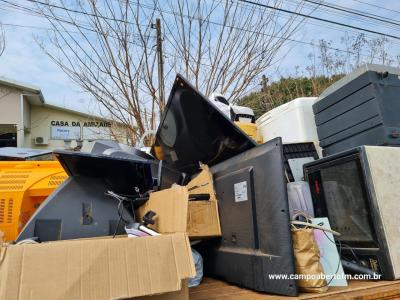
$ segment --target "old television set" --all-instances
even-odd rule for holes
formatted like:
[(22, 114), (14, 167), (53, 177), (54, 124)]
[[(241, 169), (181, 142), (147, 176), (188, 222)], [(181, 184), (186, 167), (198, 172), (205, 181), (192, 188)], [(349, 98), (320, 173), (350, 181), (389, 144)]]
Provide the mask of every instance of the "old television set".
[(121, 234), (125, 233), (123, 223), (130, 223), (135, 220), (129, 205), (120, 205), (118, 201), (105, 194), (109, 191), (131, 198), (147, 192), (153, 188), (154, 183), (151, 164), (148, 160), (139, 157), (131, 158), (60, 150), (56, 150), (55, 155), (66, 172), (69, 176), (42, 204), (25, 226), (17, 237), (17, 241), (32, 238), (37, 238), (41, 241), (51, 241)]
[[(213, 175), (218, 204), (222, 233), (222, 237), (201, 243), (198, 247), (204, 258), (205, 275), (221, 278), (235, 284), (259, 291), (283, 295), (296, 296), (298, 292), (295, 280), (289, 278), (290, 274), (295, 274), (295, 270), (291, 235), (285, 172), (281, 138), (277, 138), (209, 168)], [(287, 274), (287, 279), (271, 279), (270, 274)]]
[(342, 258), (358, 265), (369, 269), (382, 275), (382, 279), (391, 280), (400, 278), (400, 227), (398, 221), (398, 217), (400, 213), (400, 148), (394, 147), (372, 146), (362, 146), (315, 161), (304, 165), (304, 174), (309, 183), (313, 200), (315, 217), (328, 217), (332, 228), (342, 234), (337, 239), (340, 249)]

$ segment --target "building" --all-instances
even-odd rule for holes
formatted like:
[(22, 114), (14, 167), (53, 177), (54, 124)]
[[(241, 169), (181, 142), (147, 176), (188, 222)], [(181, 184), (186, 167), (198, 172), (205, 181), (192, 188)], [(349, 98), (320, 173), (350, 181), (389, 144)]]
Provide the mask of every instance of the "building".
[(49, 104), (45, 102), (44, 96), (39, 88), (2, 77), (0, 77), (0, 147), (18, 147), (48, 149), (59, 149), (68, 146), (75, 147), (78, 141), (83, 141), (83, 150), (89, 149), (93, 141), (97, 139), (114, 139), (117, 135), (120, 142), (128, 142), (126, 128), (123, 124), (100, 117)]

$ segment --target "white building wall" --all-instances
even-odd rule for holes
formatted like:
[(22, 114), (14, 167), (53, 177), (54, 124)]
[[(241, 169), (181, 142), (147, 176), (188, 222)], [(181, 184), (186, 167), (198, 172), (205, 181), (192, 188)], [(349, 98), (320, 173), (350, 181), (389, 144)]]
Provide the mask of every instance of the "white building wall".
[[(53, 126), (59, 129), (74, 127), (72, 131), (81, 132), (83, 139), (83, 151), (89, 151), (91, 148), (95, 139), (113, 139), (110, 128), (106, 126), (100, 126), (110, 122), (94, 117), (88, 117), (80, 114), (44, 106), (35, 106), (31, 105), (31, 139), (24, 145), (25, 147), (45, 149), (61, 149), (65, 148), (65, 144), (64, 139), (59, 139), (53, 138), (51, 132)], [(37, 137), (42, 137), (49, 142), (47, 145), (36, 145), (33, 140)], [(121, 135), (127, 135), (123, 127), (119, 129)], [(71, 143), (72, 148), (77, 145), (75, 137)], [(100, 125), (99, 127), (88, 126), (94, 123)], [(91, 133), (91, 136), (85, 136), (85, 134)], [(115, 124), (110, 125), (115, 129)]]
[(20, 99), (21, 92), (16, 89), (3, 86), (0, 86), (0, 124), (8, 124), (17, 126), (17, 146), (22, 147), (24, 138), (24, 133), (22, 121), (21, 108), (21, 97)]

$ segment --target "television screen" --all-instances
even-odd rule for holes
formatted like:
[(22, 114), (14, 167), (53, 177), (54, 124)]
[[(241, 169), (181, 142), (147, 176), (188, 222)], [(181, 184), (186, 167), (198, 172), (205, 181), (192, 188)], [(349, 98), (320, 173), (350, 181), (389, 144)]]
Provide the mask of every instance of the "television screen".
[(360, 243), (373, 243), (374, 239), (373, 230), (370, 221), (367, 199), (358, 161), (356, 160), (351, 160), (346, 162), (319, 169), (319, 175), (320, 179), (314, 182), (314, 193), (319, 194), (323, 194), (324, 200), (319, 196), (316, 201), (320, 201), (324, 203), (317, 203), (317, 207), (325, 207), (324, 215), (329, 217), (330, 223), (333, 229), (341, 233), (340, 240), (353, 245)]

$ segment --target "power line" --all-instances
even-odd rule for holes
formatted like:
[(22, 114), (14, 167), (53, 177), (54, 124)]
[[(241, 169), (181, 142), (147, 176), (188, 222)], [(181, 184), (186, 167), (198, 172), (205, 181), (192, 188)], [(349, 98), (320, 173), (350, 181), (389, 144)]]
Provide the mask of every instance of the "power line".
[[(49, 15), (42, 12), (38, 12), (34, 9), (13, 3), (6, 0), (0, 0), (2, 2), (8, 4), (18, 11), (18, 9), (22, 10), (18, 12), (36, 17), (43, 17), (52, 19), (56, 21), (66, 23), (68, 24), (84, 30), (99, 34), (103, 34), (103, 32), (90, 28), (84, 26), (91, 26), (88, 24), (80, 23), (76, 21), (70, 21), (65, 19), (53, 13), (53, 15)], [(71, 33), (80, 34), (80, 32), (56, 28), (52, 28), (44, 27), (29, 25), (25, 25), (6, 23), (2, 25), (9, 26), (20, 27), (37, 29), (42, 30), (53, 31), (58, 32), (56, 31)], [(143, 37), (148, 38), (155, 38), (154, 36), (148, 35), (143, 35)], [(132, 34), (131, 32), (131, 36), (140, 37), (139, 34)], [(136, 26), (141, 24), (135, 24)], [(115, 38), (118, 39), (118, 37), (113, 37)], [(1, 9), (5, 10), (2, 7)], [(30, 0), (25, 0), (28, 1)], [(140, 25), (143, 26), (145, 25)]]
[[(280, 36), (274, 35), (255, 31), (243, 28), (220, 23), (209, 20), (205, 20), (200, 18), (193, 17), (186, 15), (181, 15), (182, 16), (192, 20), (197, 20), (210, 23), (211, 24), (219, 26), (225, 26), (229, 28), (245, 32), (259, 34), (261, 35), (279, 39), (284, 37)], [(313, 47), (318, 46), (314, 43), (290, 38), (287, 38), (288, 41), (294, 42), (302, 44), (309, 45)], [(170, 14), (175, 15), (179, 15), (181, 14), (172, 11), (168, 11), (157, 8), (152, 8), (144, 6), (145, 8), (150, 9), (155, 9), (161, 12)], [(328, 49), (346, 53), (351, 54), (356, 54), (350, 51), (333, 47), (327, 47)], [(99, 33), (98, 31), (85, 27), (76, 23), (77, 24), (71, 24), (73, 25), (85, 30), (94, 32)], [(14, 24), (7, 24), (7, 26), (23, 27), (30, 28), (36, 28), (33, 26)], [(60, 18), (56, 18), (51, 16), (48, 16), (58, 21), (70, 23), (71, 25), (70, 21), (64, 20)], [(37, 29), (49, 30), (54, 31), (58, 31), (58, 29), (46, 28), (41, 28), (37, 26)], [(41, 14), (29, 8), (21, 6), (17, 6), (23, 9), (32, 11), (38, 14)], [(68, 31), (64, 30), (67, 32), (73, 33), (77, 33), (79, 32)], [(0, 1), (5, 2), (10, 4), (7, 0), (1, 0)], [(25, 0), (28, 1), (37, 1), (35, 0)], [(132, 44), (139, 45), (134, 43)]]
[(254, 5), (271, 9), (283, 12), (288, 14), (292, 14), (306, 18), (317, 20), (323, 22), (341, 26), (358, 30), (375, 34), (392, 38), (400, 40), (400, 37), (368, 29), (343, 23), (318, 17), (305, 14), (298, 12), (293, 11), (264, 4), (247, 0), (238, 0), (238, 1)]
[[(225, 26), (229, 28), (245, 32), (252, 33), (279, 39), (284, 37), (281, 36), (273, 35), (255, 31), (248, 29), (230, 25), (224, 24), (209, 20), (205, 20), (200, 18), (180, 14), (176, 12), (163, 10), (159, 8), (154, 7), (144, 6), (145, 8), (150, 9), (154, 9), (164, 13), (181, 16), (193, 20), (197, 20), (209, 23), (214, 25), (221, 26)], [(34, 28), (46, 30), (59, 31), (63, 31), (73, 33), (80, 33), (78, 32), (47, 28), (41, 28), (37, 26), (33, 26), (14, 24), (7, 24), (7, 26), (23, 27), (30, 28)], [(56, 17), (48, 16), (54, 19), (61, 22), (66, 22), (72, 25), (85, 30), (97, 33), (99, 31), (84, 27), (76, 23), (70, 23), (72, 22)], [(319, 46), (313, 42), (309, 42), (285, 37), (289, 41), (314, 47)], [(332, 50), (345, 53), (351, 54), (355, 54), (355, 52), (343, 49), (328, 46), (325, 48)], [(38, 14), (42, 14), (26, 7), (18, 6), (23, 9), (32, 11)], [(143, 46), (133, 42), (129, 41), (129, 43), (139, 46)], [(45, 3), (39, 1), (33, 0), (25, 0), (27, 1)], [(251, 1), (238, 0), (238, 1), (247, 2), (251, 3)], [(10, 4), (7, 0), (1, 0), (0, 1), (5, 2)], [(176, 56), (169, 53), (165, 54), (172, 56)], [(70, 11), (76, 11), (66, 8), (64, 8)], [(368, 55), (360, 54), (363, 56), (368, 57)], [(203, 65), (210, 67), (210, 65), (202, 64)], [(183, 58), (182, 55), (178, 57)], [(124, 20), (119, 20), (122, 22)], [(80, 12), (84, 14), (84, 12)]]
[[(357, 37), (359, 33), (359, 31), (353, 30), (348, 30), (350, 29), (345, 30), (333, 25), (323, 24), (321, 24), (321, 22), (314, 21), (316, 22), (310, 21), (306, 23), (308, 24), (317, 27), (323, 27), (337, 31), (344, 32), (346, 35), (350, 33), (353, 33), (352, 37), (353, 36)], [(255, 7), (254, 5), (236, 2), (239, 5), (244, 8), (254, 9)], [(335, 12), (331, 10), (324, 10), (328, 13), (333, 14), (343, 17), (344, 17), (343, 13), (342, 15), (337, 12)], [(365, 33), (363, 33), (364, 36), (372, 39), (376, 37), (375, 36), (371, 34)], [(392, 40), (391, 43), (398, 45), (400, 45), (400, 42), (396, 40)], [(266, 8), (262, 9), (261, 7), (257, 9), (261, 12), (264, 12)], [(222, 0), (212, 0), (210, 1), (221, 3)], [(287, 4), (293, 4), (294, 0), (286, 0), (290, 3)], [(304, 6), (313, 7), (315, 7), (308, 4), (304, 4)], [(289, 17), (280, 15), (279, 17), (283, 18), (287, 18)], [(390, 26), (391, 29), (394, 26)], [(366, 22), (368, 21), (364, 20), (362, 20)], [(320, 10), (322, 9), (324, 8), (320, 8)], [(302, 0), (300, 0), (301, 3)], [(368, 55), (363, 55), (366, 56)]]
[(382, 22), (399, 26), (400, 25), (399, 21), (395, 22), (396, 20), (391, 19), (383, 17), (378, 15), (366, 13), (356, 10), (347, 8), (343, 6), (334, 5), (328, 4), (323, 3), (325, 2), (318, 2), (310, 0), (303, 0), (303, 1), (325, 7), (344, 12), (356, 15), (375, 20)]
[[(136, 24), (123, 19), (113, 18), (105, 16), (98, 15), (91, 13), (74, 9), (68, 8), (64, 6), (60, 6), (58, 5), (52, 4), (37, 0), (24, 0), (33, 3), (35, 3), (54, 8), (61, 9), (70, 12), (76, 13), (93, 17), (97, 17), (102, 19), (114, 21), (121, 22), (133, 25), (138, 25)], [(365, 29), (358, 27), (350, 25), (346, 26), (358, 30), (363, 30), (371, 33), (383, 35), (397, 39), (400, 39), (400, 37), (398, 37), (378, 32), (376, 32), (372, 30)], [(343, 26), (343, 25), (338, 22), (332, 21), (330, 21), (330, 23)], [(254, 3), (250, 1), (243, 1), (241, 2), (246, 2), (250, 4)], [(275, 7), (273, 7), (272, 6), (268, 8), (272, 8), (280, 10), (283, 10)], [(318, 20), (320, 18), (314, 17), (311, 18)], [(143, 26), (148, 26), (146, 25), (140, 25)], [(139, 3), (135, 3), (136, 5)], [(303, 16), (307, 16), (309, 15), (305, 15)], [(291, 12), (294, 13), (296, 12)]]
[[(209, 20), (205, 20), (201, 18), (181, 14), (176, 12), (163, 10), (159, 8), (156, 8), (158, 11), (169, 14), (181, 16), (189, 19), (192, 20), (200, 21), (219, 26), (224, 26), (228, 28), (237, 30), (250, 33), (253, 33), (264, 36), (268, 36), (274, 38), (284, 38), (289, 41), (307, 45), (314, 47), (319, 46), (314, 43), (310, 41), (310, 42), (295, 39), (286, 37), (269, 34), (252, 30), (235, 26), (233, 26)], [(333, 47), (327, 46), (326, 48), (328, 49), (337, 51), (350, 54), (355, 54), (357, 53), (351, 51)], [(154, 7), (150, 8), (149, 6), (143, 6), (146, 8), (151, 9), (155, 9)], [(360, 56), (369, 57), (368, 55), (363, 55), (363, 54)], [(215, 1), (217, 0), (212, 0)]]
[(81, 14), (93, 17), (104, 19), (106, 20), (120, 22), (129, 24), (133, 25), (137, 25), (137, 24), (126, 20), (120, 19), (104, 16), (99, 15), (83, 11), (73, 9), (62, 6), (52, 4), (36, 0), (24, 0), (26, 1), (42, 5), (50, 7), (64, 10), (69, 12)]
[[(16, 24), (10, 23), (1, 23), (2, 26), (16, 27), (25, 28), (35, 29), (39, 30), (52, 31), (57, 31), (53, 28), (44, 27), (29, 25)], [(75, 32), (69, 31), (72, 33), (77, 33), (79, 32)]]
[[(315, 10), (321, 11), (326, 13), (330, 16), (335, 15), (339, 17), (347, 18), (349, 17), (348, 13), (344, 13), (340, 11), (334, 10), (337, 8), (345, 9), (349, 10), (349, 13), (356, 12), (361, 14), (365, 14), (367, 16), (373, 16), (374, 14), (367, 12), (354, 9), (351, 9), (347, 7), (329, 3), (335, 8), (325, 7), (318, 5), (326, 2), (322, 0), (315, 0), (318, 6), (308, 3), (304, 0), (298, 0), (297, 5), (304, 2), (303, 6)], [(361, 22), (365, 23), (371, 26), (382, 25), (380, 26), (385, 26), (392, 29), (398, 29), (393, 25), (385, 23), (370, 19), (368, 20), (364, 17), (354, 15), (351, 16), (352, 20), (357, 20)], [(323, 26), (324, 27), (333, 29), (339, 31), (359, 33), (358, 31), (354, 30), (348, 30), (341, 29), (336, 26), (324, 24), (320, 22), (313, 23), (311, 20), (308, 24), (314, 25), (319, 27)], [(383, 16), (375, 15), (377, 17), (382, 19), (384, 21), (389, 21), (396, 22), (400, 25), (399, 20), (391, 19)], [(292, 0), (286, 0), (289, 6), (296, 2)], [(364, 35), (368, 36), (367, 34)]]
[(384, 8), (386, 7), (379, 6), (375, 4), (370, 3), (359, 0), (350, 0), (352, 1), (360, 3), (366, 5), (377, 8), (388, 11), (393, 12), (399, 14), (400, 14), (400, 11), (392, 9)]
[[(343, 26), (354, 29), (359, 30), (394, 38), (400, 40), (400, 37), (382, 33), (367, 29), (350, 25), (344, 24), (339, 22), (328, 20), (299, 13), (275, 7), (254, 2), (250, 1), (242, 0), (237, 0), (243, 2), (250, 4), (254, 4), (268, 8), (293, 13), (297, 15), (301, 15), (310, 18), (331, 23), (336, 25)], [(107, 17), (86, 12), (57, 5), (51, 4), (37, 0), (24, 0), (26, 1), (36, 3), (47, 6), (71, 12), (104, 19), (109, 20), (120, 22), (124, 22), (130, 24), (137, 25), (137, 24), (121, 19)], [(216, 22), (208, 21), (208, 23), (216, 25), (225, 26), (227, 25), (221, 24)], [(157, 7), (152, 7), (147, 6), (147, 8), (151, 9), (155, 9)], [(168, 12), (164, 10), (164, 11), (158, 8), (157, 10), (164, 12)], [(271, 35), (271, 37), (279, 38), (281, 37)], [(291, 41), (300, 42), (302, 43), (302, 41), (291, 40)], [(142, 3), (140, 6), (145, 7)], [(238, 28), (229, 27), (235, 29), (240, 29)], [(336, 50), (340, 51), (340, 49), (331, 49)], [(139, 5), (137, 2), (135, 5)], [(172, 14), (176, 14), (173, 11)], [(396, 24), (400, 26), (400, 23)], [(311, 3), (312, 1), (307, 0)], [(141, 26), (146, 26), (145, 24)]]

